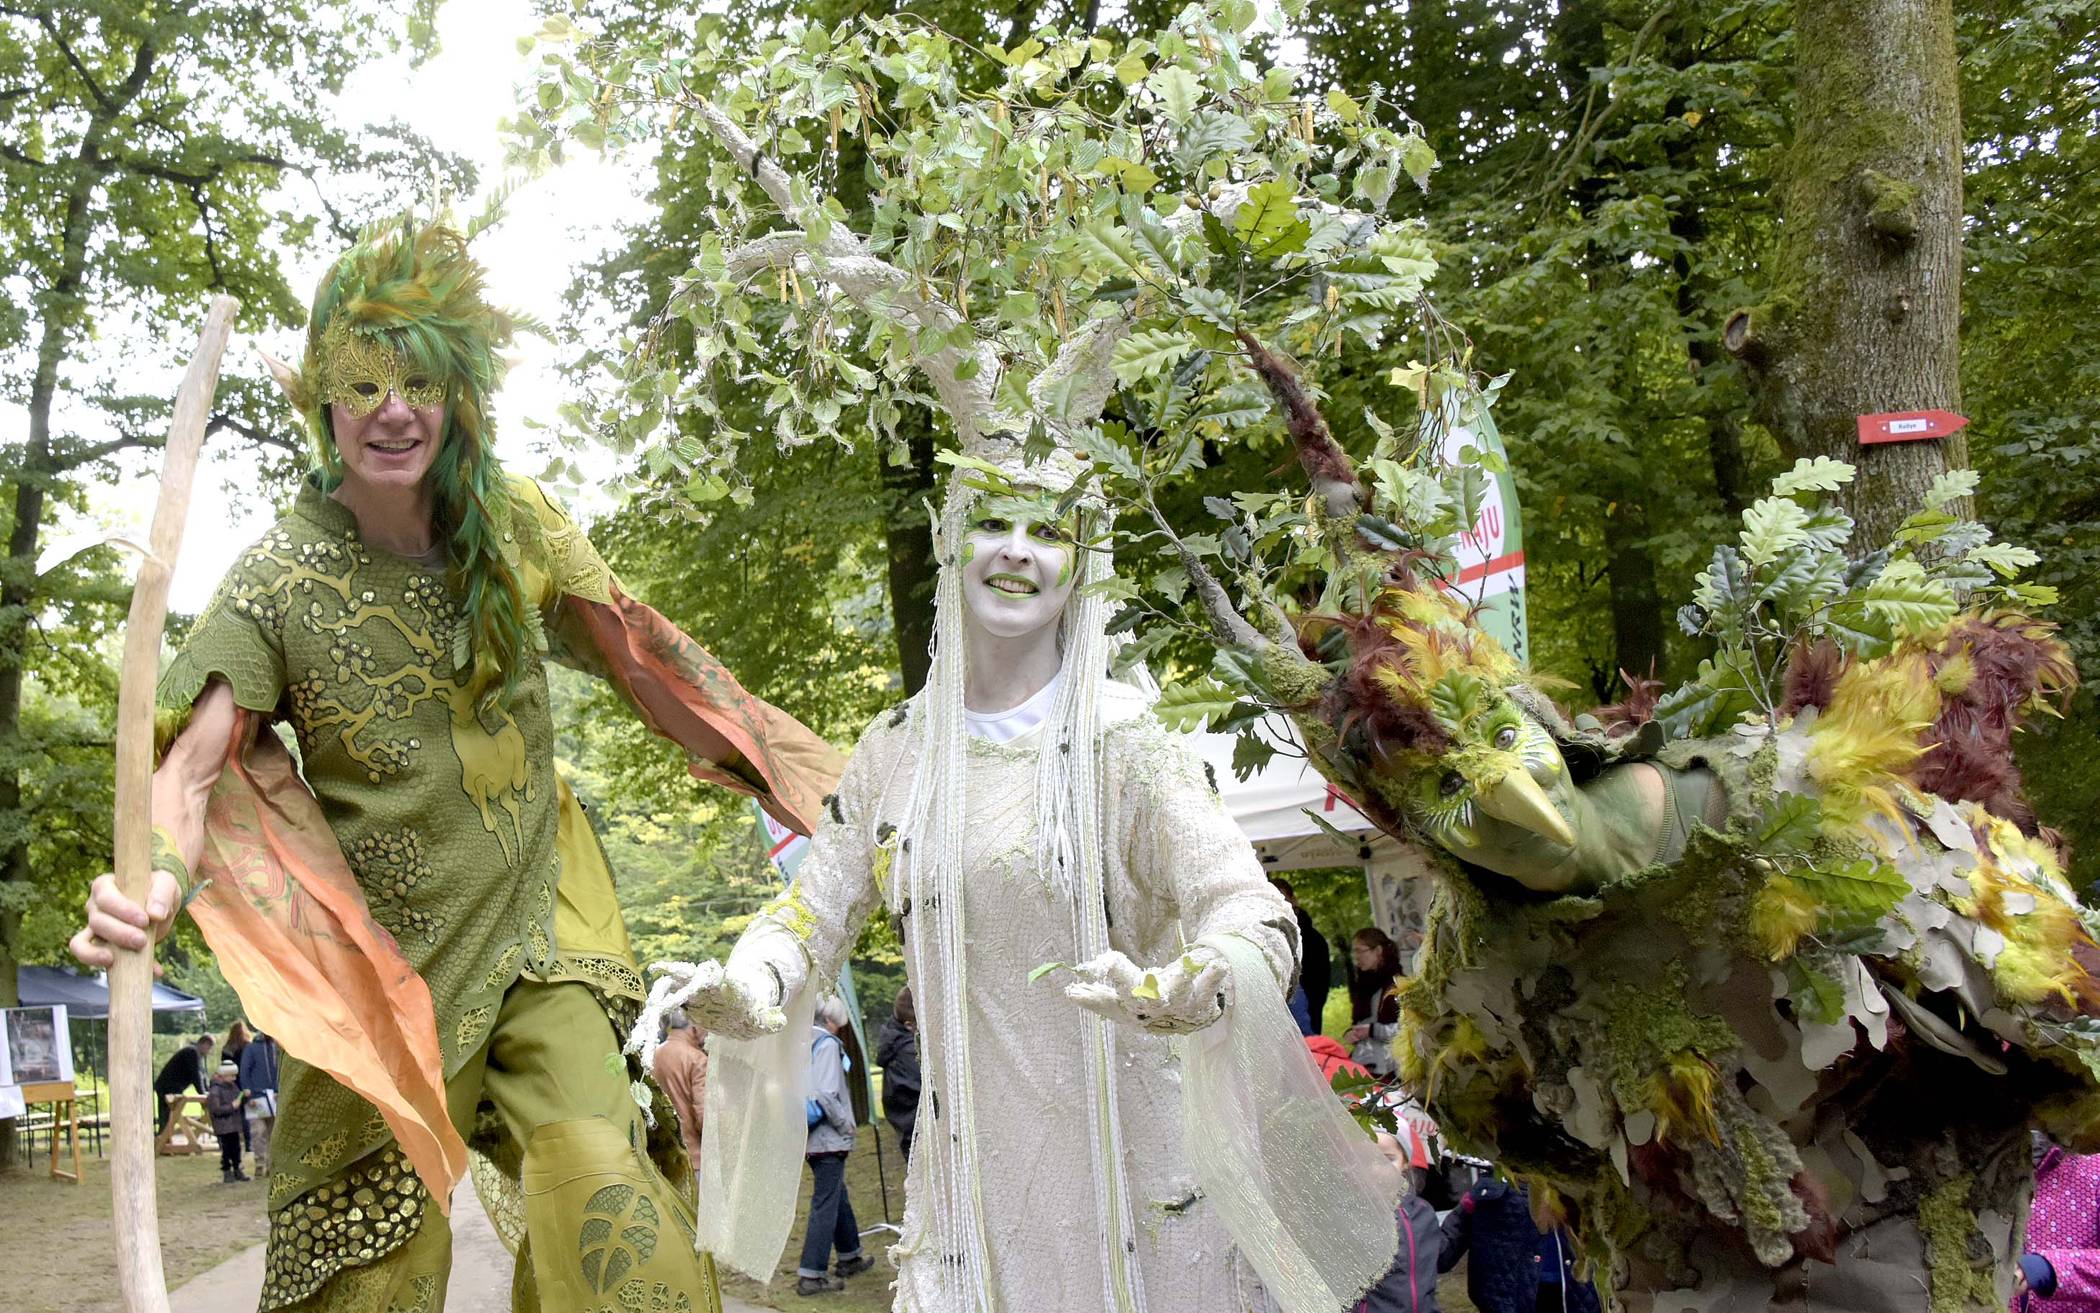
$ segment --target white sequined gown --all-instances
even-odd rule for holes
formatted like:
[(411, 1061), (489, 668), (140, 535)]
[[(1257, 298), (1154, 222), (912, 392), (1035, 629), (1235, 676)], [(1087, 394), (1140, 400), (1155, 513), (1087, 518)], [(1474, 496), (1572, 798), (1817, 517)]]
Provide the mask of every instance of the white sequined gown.
[[(971, 739), (966, 899), (970, 1050), (979, 1133), (974, 1148), (993, 1284), (991, 1307), (1006, 1313), (1104, 1313), (1104, 1281), (1081, 1011), (1062, 996), (1058, 974), (1030, 984), (1034, 967), (1078, 959), (1071, 913), (1035, 869), (1036, 732), (1003, 744)], [(1200, 936), (1237, 932), (1262, 950), (1282, 991), (1296, 970), (1294, 921), (1193, 754), (1123, 686), (1109, 685), (1102, 773), (1108, 843), (1104, 872), (1112, 945), (1142, 966), (1165, 965)], [(1250, 1306), (1251, 1278), (1196, 1185), (1182, 1150), (1179, 1075), (1169, 1040), (1119, 1024), (1111, 1028), (1118, 1067), (1117, 1109), (1137, 1235), (1137, 1268), (1144, 1313), (1218, 1313)], [(783, 908), (755, 923), (734, 951), (737, 960), (778, 970), (791, 991), (808, 975), (828, 981), (878, 903), (876, 852), (887, 827), (899, 824), (911, 778), (910, 727), (893, 711), (866, 731)], [(896, 1308), (911, 1313), (968, 1313), (975, 1301), (959, 1289), (927, 1220), (927, 1155), (914, 1150), (902, 1240), (892, 1252), (898, 1264)], [(916, 1145), (944, 1134), (936, 1096), (921, 1101)]]

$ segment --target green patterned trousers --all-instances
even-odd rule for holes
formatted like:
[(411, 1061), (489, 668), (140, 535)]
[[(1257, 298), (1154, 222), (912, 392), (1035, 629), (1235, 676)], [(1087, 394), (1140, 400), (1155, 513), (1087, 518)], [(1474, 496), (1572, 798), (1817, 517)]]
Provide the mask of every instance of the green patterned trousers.
[[(647, 1158), (641, 1113), (632, 1097), (617, 1035), (596, 997), (582, 984), (518, 981), (508, 990), (485, 1043), (448, 1083), (448, 1103), (455, 1126), (468, 1136), (484, 1103), (492, 1107), (509, 1142), (496, 1159), (519, 1163), (526, 1239), (516, 1256), (511, 1296), (515, 1313), (712, 1313), (720, 1307), (704, 1259), (695, 1252), (691, 1212)], [(452, 1256), (450, 1220), (426, 1209), (415, 1238), (369, 1266), (345, 1269), (316, 1294), (294, 1306), (295, 1313), (442, 1313)]]

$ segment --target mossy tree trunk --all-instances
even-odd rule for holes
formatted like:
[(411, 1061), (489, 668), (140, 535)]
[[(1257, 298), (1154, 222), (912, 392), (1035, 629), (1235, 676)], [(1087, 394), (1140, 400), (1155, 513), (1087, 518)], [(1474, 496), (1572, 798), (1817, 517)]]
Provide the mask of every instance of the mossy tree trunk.
[(1875, 412), (1959, 408), (1958, 336), (1962, 203), (1960, 105), (1952, 0), (1801, 0), (1795, 5), (1797, 62), (1794, 141), (1783, 169), (1781, 234), (1770, 268), (1772, 293), (1766, 304), (1738, 311), (1726, 325), (1726, 345), (1750, 367), (1758, 415), (1790, 456), (1827, 456), (1857, 464), (1860, 475), (1848, 493), (1859, 528), (1853, 548), (1862, 555), (1885, 542), (1937, 474), (1968, 462), (1963, 438), (1860, 446), (1856, 417)]

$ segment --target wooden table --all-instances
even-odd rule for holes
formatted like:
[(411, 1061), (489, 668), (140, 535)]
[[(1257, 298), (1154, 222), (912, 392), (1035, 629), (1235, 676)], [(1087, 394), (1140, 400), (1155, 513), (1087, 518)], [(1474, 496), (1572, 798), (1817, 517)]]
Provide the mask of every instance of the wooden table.
[[(72, 1081), (59, 1082), (27, 1083), (21, 1087), (25, 1105), (52, 1104), (49, 1167), (52, 1178), (81, 1183), (82, 1160), (76, 1087)], [(59, 1167), (59, 1131), (61, 1125), (65, 1126), (73, 1169), (69, 1173)]]
[[(195, 1154), (209, 1147), (216, 1151), (218, 1141), (209, 1128), (209, 1118), (202, 1112), (205, 1096), (197, 1093), (177, 1093), (163, 1096), (168, 1111), (167, 1122), (156, 1138), (156, 1153), (160, 1156), (175, 1156)], [(207, 1147), (206, 1138), (211, 1137)]]

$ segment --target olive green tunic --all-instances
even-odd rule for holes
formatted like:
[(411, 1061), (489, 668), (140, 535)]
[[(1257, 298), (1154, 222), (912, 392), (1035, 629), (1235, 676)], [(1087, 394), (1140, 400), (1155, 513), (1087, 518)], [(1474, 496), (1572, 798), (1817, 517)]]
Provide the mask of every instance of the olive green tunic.
[[(511, 984), (519, 978), (584, 981), (617, 1013), (643, 995), (601, 856), (568, 788), (555, 776), (546, 674), (537, 660), (520, 677), (507, 707), (477, 710), (466, 694), (468, 660), (460, 597), (441, 571), (364, 543), (350, 511), (308, 482), (292, 507), (233, 567), (160, 683), (162, 708), (184, 714), (214, 676), (227, 680), (240, 707), (283, 719), (296, 733), (303, 771), (374, 914), (430, 988), (447, 1080), (474, 1055)], [(304, 1299), (343, 1266), (373, 1262), (412, 1236), (428, 1196), (374, 1107), (310, 1065), (286, 1059), (270, 1189), (272, 1227), (263, 1308)], [(565, 593), (608, 603), (613, 576), (577, 528), (530, 480), (512, 480), (513, 509), (503, 543), (559, 659), (566, 655), (556, 630), (557, 604)]]

